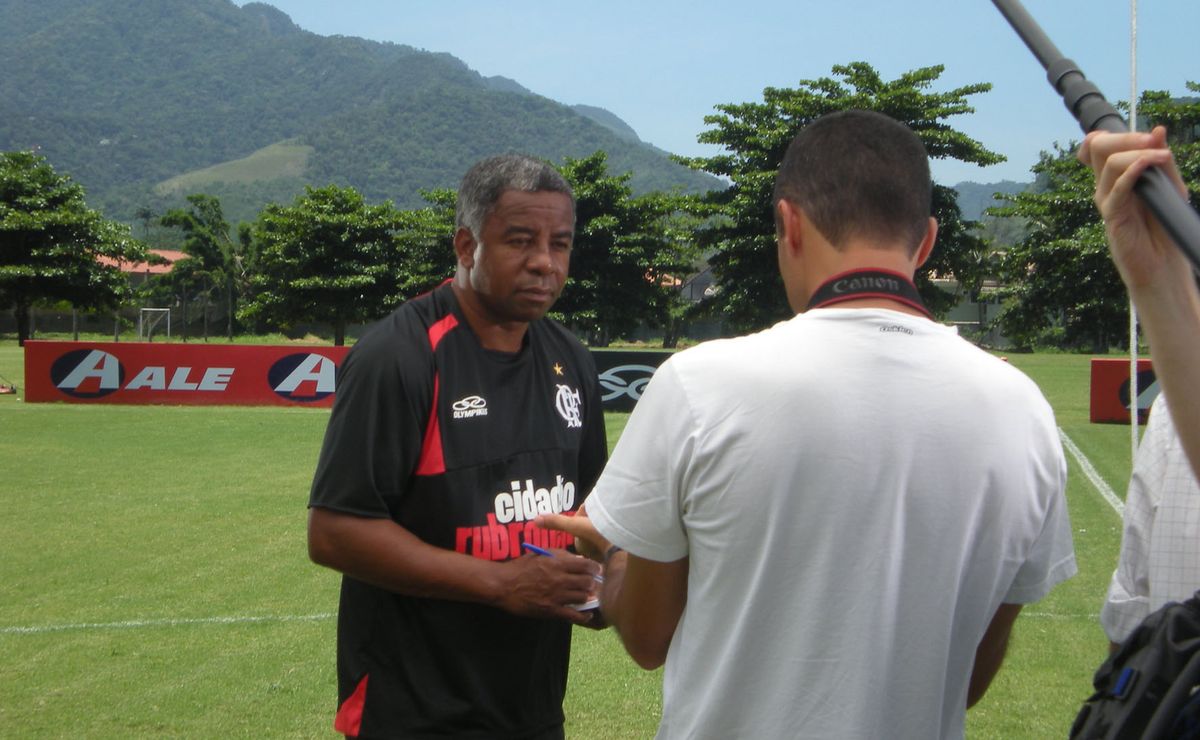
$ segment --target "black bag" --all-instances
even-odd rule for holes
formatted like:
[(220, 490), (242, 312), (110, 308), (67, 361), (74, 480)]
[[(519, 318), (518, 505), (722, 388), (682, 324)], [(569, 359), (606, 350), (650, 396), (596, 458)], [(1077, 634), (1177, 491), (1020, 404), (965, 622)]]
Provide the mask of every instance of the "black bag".
[(1200, 591), (1183, 602), (1171, 602), (1149, 615), (1096, 671), (1093, 681), (1095, 692), (1085, 702), (1071, 727), (1070, 738), (1082, 740), (1141, 738), (1200, 738), (1200, 692), (1193, 694), (1200, 685)]

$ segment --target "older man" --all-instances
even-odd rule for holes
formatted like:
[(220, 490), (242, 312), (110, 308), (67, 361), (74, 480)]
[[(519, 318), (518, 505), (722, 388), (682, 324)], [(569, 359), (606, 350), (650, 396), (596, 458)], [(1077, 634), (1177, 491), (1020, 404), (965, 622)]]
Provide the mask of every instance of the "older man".
[[(466, 174), (458, 194), (456, 239), (457, 271), (453, 281), (406, 303), (362, 337), (345, 361), (310, 498), (309, 547), (312, 560), (344, 573), (338, 623), (339, 732), (359, 737), (561, 738), (571, 626), (591, 619), (569, 605), (586, 601), (594, 588), (595, 563), (562, 550), (566, 536), (534, 526), (536, 515), (574, 511), (599, 474), (607, 453), (597, 373), (586, 349), (561, 326), (544, 317), (564, 287), (572, 247), (575, 207), (569, 186), (549, 165), (523, 156), (502, 156), (480, 162)], [(551, 551), (555, 557), (523, 555), (524, 544)]]

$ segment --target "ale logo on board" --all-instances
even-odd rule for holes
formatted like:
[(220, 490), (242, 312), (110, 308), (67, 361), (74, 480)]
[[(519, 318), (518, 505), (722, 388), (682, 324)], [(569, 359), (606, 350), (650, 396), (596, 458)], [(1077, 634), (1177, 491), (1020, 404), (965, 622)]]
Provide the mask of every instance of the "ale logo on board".
[(275, 362), (268, 372), (268, 382), (275, 393), (288, 400), (299, 402), (315, 402), (332, 395), (336, 389), (336, 363), (331, 359), (320, 354), (306, 353), (298, 353), (283, 357)]
[(57, 389), (70, 396), (78, 398), (99, 398), (118, 391), (123, 385), (125, 377), (125, 368), (114, 355), (95, 349), (81, 349), (69, 352), (61, 356), (52, 364), (50, 372), (52, 382)]

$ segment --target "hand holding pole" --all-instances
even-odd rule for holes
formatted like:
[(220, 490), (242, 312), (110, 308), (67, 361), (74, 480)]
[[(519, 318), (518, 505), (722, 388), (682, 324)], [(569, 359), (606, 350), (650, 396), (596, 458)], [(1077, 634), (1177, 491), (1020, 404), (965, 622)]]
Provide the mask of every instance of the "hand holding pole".
[[(1080, 124), (1084, 132), (1103, 131), (1114, 133), (1128, 132), (1129, 128), (1116, 109), (1107, 101), (1094, 84), (1087, 80), (1074, 61), (1065, 58), (1028, 13), (1018, 0), (993, 0), (994, 4), (1046, 70), (1049, 82), (1062, 97), (1065, 105)], [(1156, 166), (1143, 173), (1134, 189), (1136, 193), (1190, 262), (1195, 272), (1200, 272), (1200, 216), (1178, 192), (1168, 175)]]

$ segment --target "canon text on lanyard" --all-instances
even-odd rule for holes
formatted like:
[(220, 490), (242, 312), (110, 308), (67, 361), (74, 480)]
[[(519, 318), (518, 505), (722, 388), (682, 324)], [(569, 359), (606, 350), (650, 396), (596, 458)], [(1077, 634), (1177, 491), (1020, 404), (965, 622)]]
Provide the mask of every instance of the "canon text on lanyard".
[(899, 273), (886, 270), (870, 269), (844, 272), (829, 279), (815, 291), (806, 309), (827, 307), (846, 301), (867, 298), (881, 298), (893, 300), (919, 311), (928, 318), (934, 318), (923, 302), (916, 287), (910, 279)]

